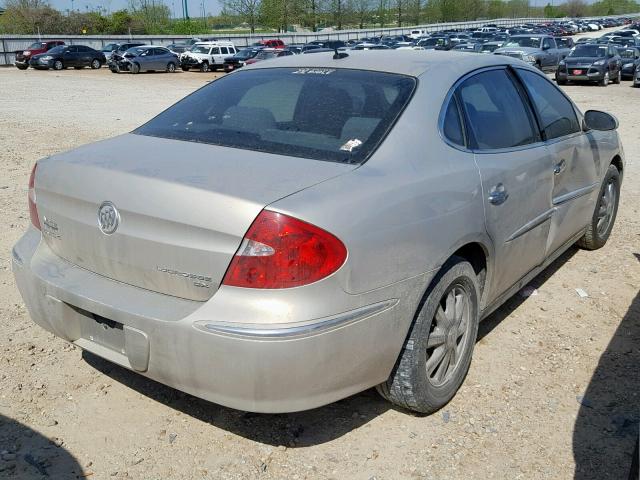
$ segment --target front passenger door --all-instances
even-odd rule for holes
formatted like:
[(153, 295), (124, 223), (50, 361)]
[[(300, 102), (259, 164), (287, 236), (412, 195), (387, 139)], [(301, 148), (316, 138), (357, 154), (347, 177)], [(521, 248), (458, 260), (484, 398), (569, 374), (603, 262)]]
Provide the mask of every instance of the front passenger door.
[(503, 67), (489, 69), (473, 75), (461, 83), (457, 91), (464, 110), (470, 142), (481, 179), (487, 232), (494, 244), (495, 256), (494, 266), (489, 285), (489, 303), (501, 295), (544, 260), (551, 216), (552, 162), (545, 145), (541, 142), (533, 113), (523, 98), (524, 93), (516, 82), (512, 73)]
[(599, 187), (597, 174), (596, 161), (591, 145), (593, 141), (589, 135), (583, 132), (574, 107), (565, 95), (542, 74), (522, 69), (516, 69), (534, 106), (542, 134), (552, 159), (553, 180), (552, 199), (553, 213), (546, 255), (550, 255), (569, 241), (587, 225), (593, 213), (594, 203), (593, 196)]
[(558, 51), (557, 46), (554, 39), (549, 37), (543, 39), (542, 47), (545, 53), (543, 57), (542, 64), (543, 67), (555, 67), (559, 63), (558, 56)]

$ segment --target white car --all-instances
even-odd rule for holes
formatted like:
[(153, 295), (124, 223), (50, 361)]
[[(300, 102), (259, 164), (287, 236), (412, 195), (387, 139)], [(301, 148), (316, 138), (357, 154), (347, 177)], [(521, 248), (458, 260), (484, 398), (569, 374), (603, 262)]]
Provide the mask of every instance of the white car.
[(212, 42), (200, 42), (195, 44), (190, 51), (184, 52), (180, 57), (180, 65), (183, 71), (188, 71), (193, 68), (200, 69), (203, 73), (223, 67), (225, 58), (235, 55), (237, 52), (233, 43), (229, 41), (214, 41)]

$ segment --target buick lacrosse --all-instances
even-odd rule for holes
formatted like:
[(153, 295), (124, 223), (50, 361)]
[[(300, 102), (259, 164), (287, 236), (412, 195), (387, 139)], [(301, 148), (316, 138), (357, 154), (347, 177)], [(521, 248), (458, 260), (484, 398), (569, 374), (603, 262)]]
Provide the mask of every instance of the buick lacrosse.
[(507, 56), (415, 51), (392, 52), (377, 51), (293, 56), (255, 64), (206, 85), (132, 132), (44, 159), (33, 166), (28, 195), (31, 226), (13, 249), (13, 272), (33, 321), (59, 337), (101, 357), (170, 386), (223, 405), (254, 412), (290, 412), (318, 407), (372, 387), (393, 403), (420, 412), (432, 412), (451, 400), (469, 369), (479, 323), (573, 244), (595, 250), (606, 243), (615, 222), (624, 164), (615, 117), (600, 111), (581, 113), (568, 97), (535, 68)]

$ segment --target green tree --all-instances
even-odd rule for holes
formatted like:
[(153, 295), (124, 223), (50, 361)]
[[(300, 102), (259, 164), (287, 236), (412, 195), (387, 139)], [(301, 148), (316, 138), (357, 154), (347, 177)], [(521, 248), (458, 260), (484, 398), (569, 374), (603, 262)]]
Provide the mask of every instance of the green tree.
[(261, 5), (261, 0), (224, 0), (223, 5), (225, 10), (236, 14), (239, 19), (249, 25), (250, 31), (253, 34), (259, 18)]

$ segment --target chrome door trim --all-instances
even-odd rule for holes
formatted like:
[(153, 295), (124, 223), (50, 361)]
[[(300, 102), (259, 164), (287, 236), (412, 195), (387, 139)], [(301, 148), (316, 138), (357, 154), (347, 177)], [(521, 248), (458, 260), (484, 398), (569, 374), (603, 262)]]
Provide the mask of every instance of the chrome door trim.
[(598, 182), (592, 184), (562, 195), (553, 198), (552, 201), (553, 205), (556, 206), (560, 205), (590, 193), (598, 186)]
[(544, 223), (551, 218), (554, 212), (554, 209), (550, 209), (525, 224), (509, 236), (505, 242), (506, 243), (510, 242), (518, 238)]
[(234, 336), (248, 337), (261, 340), (284, 340), (297, 337), (306, 337), (323, 333), (360, 321), (394, 307), (398, 302), (397, 298), (369, 305), (333, 316), (320, 319), (301, 325), (287, 325), (283, 324), (275, 325), (268, 325), (229, 323), (216, 322), (205, 320), (194, 322), (193, 326), (199, 330), (210, 333)]

